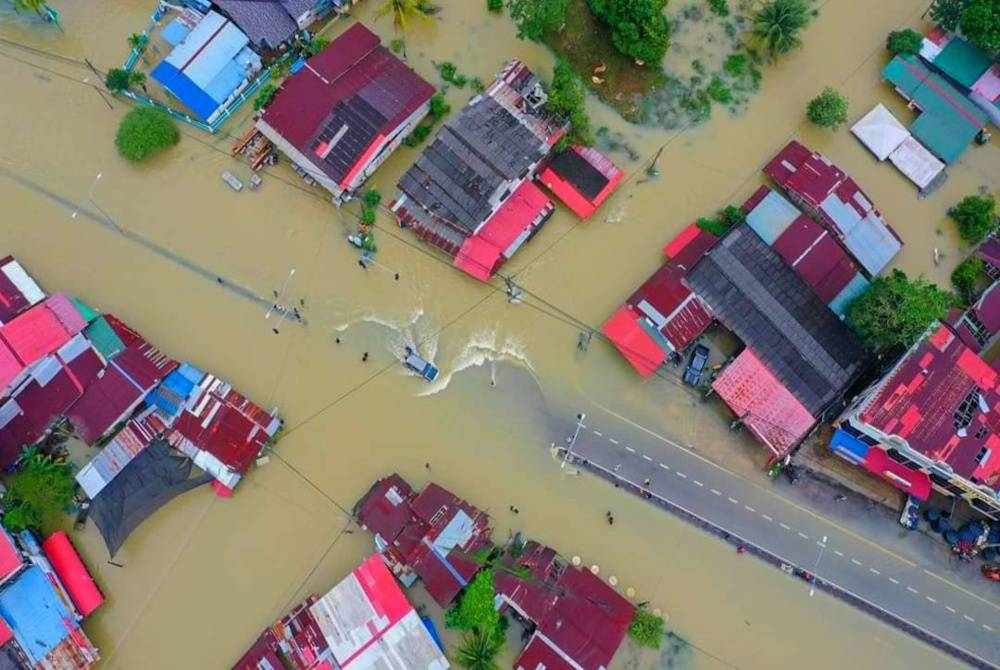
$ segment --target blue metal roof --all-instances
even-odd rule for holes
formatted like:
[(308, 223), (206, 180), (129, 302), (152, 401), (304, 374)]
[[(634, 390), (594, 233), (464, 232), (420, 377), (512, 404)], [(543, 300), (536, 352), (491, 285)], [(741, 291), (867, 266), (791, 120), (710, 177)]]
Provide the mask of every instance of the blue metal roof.
[(162, 38), (172, 46), (175, 46), (185, 39), (191, 31), (179, 17), (169, 23), (160, 33)]
[(801, 214), (797, 208), (779, 193), (772, 190), (746, 215), (746, 223), (771, 247), (776, 241)]
[(209, 94), (200, 88), (189, 78), (166, 61), (161, 61), (151, 73), (152, 78), (160, 83), (200, 118), (207, 121), (210, 116), (218, 109), (219, 105)]
[(858, 465), (864, 461), (868, 452), (871, 447), (852, 435), (841, 429), (837, 429), (834, 433), (830, 443), (830, 447), (837, 455), (853, 464)]
[(839, 316), (844, 317), (848, 306), (852, 301), (866, 291), (870, 283), (858, 272), (828, 304), (831, 309)]
[(25, 571), (13, 582), (0, 591), (0, 615), (7, 622), (17, 641), (33, 664), (37, 664), (70, 633), (69, 626), (76, 627), (75, 620), (55, 591), (45, 574), (35, 565)]

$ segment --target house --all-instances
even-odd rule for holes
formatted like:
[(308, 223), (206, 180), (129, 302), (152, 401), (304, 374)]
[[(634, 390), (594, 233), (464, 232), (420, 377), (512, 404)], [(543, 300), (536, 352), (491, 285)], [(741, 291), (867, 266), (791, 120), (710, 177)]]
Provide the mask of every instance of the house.
[(603, 154), (591, 147), (572, 145), (567, 150), (557, 153), (539, 175), (538, 180), (543, 184), (581, 219), (588, 219), (612, 193), (624, 177), (624, 172)]
[(990, 286), (986, 288), (976, 301), (965, 310), (954, 309), (946, 321), (962, 342), (976, 353), (981, 354), (994, 344), (1000, 329), (1000, 282), (994, 281)]
[(882, 104), (878, 104), (850, 128), (852, 132), (881, 162), (888, 158), (901, 172), (924, 192), (936, 182), (945, 169), (945, 164), (913, 137), (907, 129)]
[(837, 453), (865, 467), (903, 491), (920, 499), (925, 499), (931, 487), (944, 495), (965, 499), (979, 512), (1000, 520), (1000, 376), (995, 368), (978, 356), (948, 324), (935, 324), (883, 378), (859, 396), (840, 418), (831, 448)]
[(568, 126), (545, 111), (546, 96), (537, 77), (521, 61), (511, 61), (483, 93), (473, 97), (461, 112), (444, 124), (426, 149), (399, 181), (400, 194), (392, 206), (401, 226), (413, 228), (418, 237), (448, 254), (456, 267), (484, 282), (539, 230), (555, 208), (531, 179), (553, 150), (553, 145), (566, 133)]
[(986, 114), (945, 78), (933, 72), (916, 57), (897, 55), (883, 69), (882, 75), (909, 103), (920, 111), (919, 115), (909, 128), (910, 133), (940, 159), (949, 164), (957, 160), (988, 121)]
[[(233, 389), (228, 383), (210, 374), (204, 374), (196, 384), (192, 384), (182, 406), (175, 407), (179, 412), (165, 437), (172, 446), (192, 459), (194, 463), (214, 477), (216, 490), (221, 495), (228, 496), (281, 428), (282, 423), (275, 412), (268, 413)], [(153, 401), (159, 408), (162, 416), (165, 396), (162, 387)], [(176, 380), (172, 380), (173, 391), (183, 386)], [(187, 373), (195, 369), (187, 366)]]
[(197, 117), (207, 123), (213, 123), (262, 68), (260, 57), (249, 48), (249, 39), (233, 22), (216, 12), (210, 11), (193, 27), (173, 49), (170, 54), (151, 71), (150, 76), (181, 102)]
[(705, 305), (683, 281), (687, 273), (707, 250), (717, 241), (717, 237), (691, 224), (663, 249), (668, 261), (633, 293), (602, 327), (602, 331), (623, 355), (643, 377), (654, 373), (670, 354), (683, 351), (712, 324), (713, 318)]
[(16, 659), (14, 668), (32, 670), (87, 670), (95, 666), (99, 658), (98, 652), (79, 625), (81, 620), (103, 602), (103, 598), (90, 577), (88, 570), (64, 534), (51, 535), (41, 547), (28, 530), (13, 536), (0, 527), (0, 564), (3, 573), (0, 579), (0, 644), (6, 657)]
[(66, 413), (78, 437), (91, 447), (120, 423), (124, 422), (148, 394), (178, 363), (142, 339), (132, 344), (109, 361), (102, 374), (87, 388), (79, 399)]
[(386, 159), (427, 114), (434, 88), (383, 46), (378, 36), (357, 22), (286, 80), (257, 122), (256, 128), (296, 165), (332, 194), (336, 203), (348, 199)]
[(34, 280), (12, 256), (8, 256), (0, 260), (0, 325), (7, 323), (23, 311), (35, 305), (45, 298), (45, 294)]
[(450, 665), (421, 618), (409, 602), (380, 556), (376, 554), (370, 557), (323, 597), (312, 596), (264, 632), (234, 666), (232, 670), (274, 670), (281, 667), (290, 670), (362, 670), (368, 668), (392, 668), (396, 670), (446, 670)]
[[(496, 573), (494, 585), (503, 608), (508, 608), (533, 630), (527, 644), (513, 664), (516, 670), (602, 670), (608, 667), (626, 635), (635, 613), (635, 606), (588, 570), (569, 565), (552, 549), (533, 541), (527, 541), (517, 559), (506, 554), (503, 562), (515, 572), (503, 570)], [(513, 573), (527, 571), (524, 577)]]
[(987, 54), (958, 35), (951, 34), (939, 27), (934, 27), (923, 39), (919, 54), (923, 60), (968, 94), (968, 98), (987, 114), (994, 125), (1000, 124), (1000, 67)]
[(858, 265), (828, 230), (798, 209), (779, 193), (762, 185), (743, 205), (747, 224), (767, 244), (778, 253), (813, 290), (820, 299), (839, 317), (845, 317), (847, 305), (867, 289), (869, 284)]
[(878, 275), (902, 248), (902, 241), (892, 228), (886, 223), (870, 199), (853, 180), (824, 156), (812, 151), (793, 139), (762, 170), (785, 192), (791, 200), (831, 233), (870, 278)]
[[(726, 368), (713, 383), (713, 388), (741, 422), (778, 457), (783, 456), (804, 437), (815, 420), (835, 404), (861, 371), (864, 354), (859, 340), (785, 260), (762, 240), (746, 222), (735, 227), (704, 255), (684, 279), (717, 319), (747, 346), (737, 363)], [(762, 410), (781, 407), (781, 412)], [(770, 375), (757, 374), (766, 368)], [(806, 426), (805, 415), (813, 418)]]
[(248, 37), (253, 48), (263, 54), (276, 52), (293, 39), (296, 33), (333, 11), (342, 11), (357, 0), (212, 0), (211, 5), (237, 25)]
[(373, 533), (376, 545), (388, 565), (404, 585), (409, 586), (419, 577), (430, 595), (441, 606), (446, 608), (482, 566), (473, 558), (478, 551), (489, 547), (490, 521), (486, 514), (442, 487), (430, 482), (420, 493), (415, 493), (406, 481), (395, 474), (378, 481), (355, 505), (355, 514), (361, 527)]
[(46, 437), (53, 427), (105, 369), (105, 360), (82, 333), (75, 336), (55, 352), (38, 361), (6, 399), (0, 401), (0, 467), (7, 467), (15, 461), (24, 447), (35, 445)]

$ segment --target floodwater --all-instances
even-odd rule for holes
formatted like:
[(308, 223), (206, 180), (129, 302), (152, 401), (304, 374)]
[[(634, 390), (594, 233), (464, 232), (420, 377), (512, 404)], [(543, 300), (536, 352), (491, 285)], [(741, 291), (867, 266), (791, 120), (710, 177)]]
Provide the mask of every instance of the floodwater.
[[(612, 423), (608, 409), (696, 447), (701, 452), (755, 478), (763, 454), (740, 435), (730, 435), (715, 403), (699, 404), (672, 379), (639, 380), (610, 347), (596, 339), (585, 354), (575, 350), (581, 322), (596, 327), (659, 263), (662, 244), (690, 220), (748, 196), (761, 181), (759, 167), (792, 136), (825, 153), (858, 180), (906, 241), (897, 266), (943, 283), (962, 255), (944, 210), (983, 184), (996, 188), (1000, 157), (995, 146), (971, 148), (940, 191), (925, 201), (890, 165), (879, 165), (844, 129), (832, 134), (803, 124), (803, 106), (823, 85), (837, 86), (850, 100), (854, 119), (880, 101), (905, 121), (911, 114), (879, 79), (885, 33), (918, 22), (921, 8), (909, 0), (829, 0), (805, 35), (806, 48), (765, 71), (762, 90), (738, 119), (716, 111), (710, 123), (679, 134), (627, 126), (594, 102), (591, 115), (649, 158), (663, 145), (659, 179), (643, 182), (643, 164), (615, 155), (633, 177), (593, 220), (581, 225), (561, 210), (507, 269), (532, 293), (525, 305), (509, 305), (502, 292), (465, 278), (383, 216), (378, 223), (379, 266), (363, 273), (344, 239), (345, 218), (283, 166), (268, 173), (259, 192), (232, 193), (219, 178), (223, 169), (248, 174), (227, 155), (233, 139), (187, 129), (179, 146), (145, 166), (133, 168), (114, 155), (113, 134), (126, 104), (107, 105), (84, 81), (95, 77), (86, 67), (14, 45), (88, 59), (103, 71), (125, 59), (127, 35), (145, 27), (152, 3), (62, 0), (65, 33), (4, 10), (0, 17), (0, 117), (0, 195), (5, 253), (15, 253), (47, 289), (63, 289), (124, 318), (170, 354), (222, 375), (263, 405), (280, 407), (288, 428), (269, 464), (251, 473), (231, 500), (201, 489), (173, 502), (134, 533), (112, 565), (93, 527), (76, 536), (109, 600), (85, 626), (102, 650), (106, 669), (228, 668), (261, 629), (310, 592), (324, 592), (372, 549), (368, 535), (350, 530), (345, 512), (376, 477), (396, 469), (417, 486), (431, 477), (495, 514), (498, 540), (517, 529), (597, 565), (669, 615), (671, 628), (691, 645), (674, 658), (622, 651), (616, 667), (841, 667), (862, 657), (869, 668), (953, 667), (951, 659), (821, 594), (809, 599), (804, 588), (758, 562), (739, 558), (722, 543), (589, 477), (566, 476), (549, 455), (548, 414), (566, 417), (585, 410), (591, 423)], [(434, 23), (414, 27), (407, 40), (411, 63), (422, 75), (436, 82), (432, 61), (454, 61), (465, 74), (487, 80), (512, 55), (548, 72), (552, 57), (538, 45), (516, 42), (511, 24), (486, 13), (482, 2), (450, 0)], [(81, 215), (71, 219), (72, 203), (84, 201), (98, 172), (90, 213), (102, 215), (224, 278), (268, 297), (295, 268), (288, 299), (302, 301), (308, 328), (284, 324), (276, 337), (261, 307)], [(431, 387), (392, 364), (404, 343), (417, 344), (442, 367), (443, 381)], [(381, 169), (375, 182), (385, 195), (416, 153), (404, 148)], [(247, 110), (225, 127), (234, 136), (246, 129)], [(469, 93), (453, 89), (448, 97), (456, 110)], [(388, 41), (393, 29), (385, 18), (373, 25)], [(609, 529), (602, 516), (613, 508), (618, 522)], [(357, 16), (370, 17), (374, 3), (362, 3)]]

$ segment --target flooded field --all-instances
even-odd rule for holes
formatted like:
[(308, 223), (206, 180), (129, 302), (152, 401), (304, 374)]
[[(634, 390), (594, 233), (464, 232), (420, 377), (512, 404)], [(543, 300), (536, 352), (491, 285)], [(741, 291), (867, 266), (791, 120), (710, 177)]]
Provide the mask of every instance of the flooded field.
[[(804, 124), (803, 105), (826, 84), (848, 96), (853, 121), (880, 101), (906, 122), (912, 114), (880, 79), (887, 31), (918, 23), (921, 6), (909, 0), (828, 0), (806, 33), (804, 49), (765, 69), (761, 89), (738, 118), (717, 109), (710, 123), (680, 133), (629, 126), (593, 100), (594, 127), (607, 126), (643, 156), (614, 155), (631, 177), (594, 219), (582, 225), (562, 209), (507, 268), (530, 293), (524, 305), (509, 305), (502, 290), (465, 277), (383, 215), (378, 222), (379, 266), (363, 273), (345, 240), (346, 220), (318, 191), (309, 191), (285, 164), (267, 172), (259, 192), (232, 193), (219, 178), (224, 169), (246, 177), (249, 169), (228, 157), (233, 140), (186, 128), (180, 145), (138, 169), (114, 155), (113, 135), (127, 104), (115, 99), (112, 110), (90, 85), (96, 75), (77, 61), (86, 57), (101, 70), (120, 65), (128, 50), (125, 37), (147, 25), (152, 3), (62, 0), (65, 33), (0, 8), (0, 128), (0, 196), (4, 243), (48, 290), (63, 289), (128, 321), (164, 350), (228, 379), (262, 405), (280, 407), (288, 429), (269, 464), (251, 473), (231, 500), (215, 498), (207, 488), (179, 498), (140, 528), (111, 563), (93, 526), (77, 538), (109, 600), (86, 626), (104, 656), (103, 667), (126, 670), (229, 667), (262, 628), (307, 594), (327, 590), (373, 549), (368, 535), (351, 531), (346, 512), (375, 478), (396, 469), (416, 485), (431, 477), (495, 514), (498, 539), (517, 529), (599, 566), (671, 616), (669, 626), (692, 645), (674, 659), (622, 650), (615, 666), (703, 668), (841, 667), (862, 657), (867, 668), (953, 667), (950, 659), (820, 593), (816, 597), (762, 563), (741, 558), (714, 539), (589, 477), (569, 477), (551, 460), (549, 418), (586, 411), (593, 421), (613, 422), (612, 411), (685, 443), (733, 469), (755, 476), (764, 455), (743, 436), (730, 434), (718, 406), (693, 399), (672, 377), (640, 381), (612, 348), (596, 339), (585, 354), (575, 348), (583, 324), (596, 328), (658, 265), (663, 242), (695, 218), (746, 198), (763, 180), (759, 168), (792, 136), (827, 155), (856, 178), (907, 243), (896, 265), (944, 284), (964, 253), (944, 210), (982, 185), (997, 186), (1000, 158), (996, 145), (969, 149), (942, 189), (925, 201), (892, 166), (878, 164), (846, 130), (830, 133)], [(510, 21), (487, 14), (481, 1), (445, 0), (438, 21), (416, 26), (406, 38), (410, 62), (427, 80), (440, 82), (432, 62), (453, 61), (469, 76), (487, 80), (512, 55), (548, 74), (553, 57), (539, 45), (517, 41)], [(287, 294), (303, 304), (308, 327), (285, 324), (276, 337), (260, 306), (96, 222), (104, 216), (220, 277), (267, 297), (296, 269)], [(406, 374), (394, 360), (406, 344), (416, 345), (443, 369), (433, 387)], [(403, 148), (382, 167), (374, 183), (386, 195), (417, 152)], [(376, 3), (364, 1), (356, 13), (387, 40), (393, 36), (390, 20), (370, 21)], [(645, 162), (662, 146), (659, 179), (644, 180)], [(70, 218), (99, 173), (103, 174), (83, 217)], [(243, 110), (223, 130), (238, 136), (248, 127), (249, 110)], [(458, 110), (470, 91), (452, 89), (448, 101)], [(613, 529), (602, 521), (607, 509), (616, 510)]]

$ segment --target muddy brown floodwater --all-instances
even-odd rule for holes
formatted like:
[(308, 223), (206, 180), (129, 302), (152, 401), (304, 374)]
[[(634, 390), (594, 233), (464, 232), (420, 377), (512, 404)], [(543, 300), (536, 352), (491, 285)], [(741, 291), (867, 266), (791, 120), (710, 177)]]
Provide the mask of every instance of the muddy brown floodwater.
[[(495, 514), (498, 539), (517, 529), (594, 563), (670, 615), (670, 626), (692, 646), (676, 658), (621, 651), (614, 666), (707, 668), (842, 667), (849, 663), (882, 668), (953, 667), (952, 660), (822, 594), (810, 599), (805, 589), (757, 561), (741, 559), (726, 545), (589, 477), (566, 476), (551, 460), (546, 412), (565, 417), (586, 410), (594, 422), (614, 422), (607, 409), (696, 446), (702, 453), (756, 478), (761, 452), (740, 435), (730, 435), (715, 404), (702, 405), (664, 378), (641, 381), (613, 350), (596, 339), (586, 354), (575, 351), (578, 327), (532, 298), (531, 305), (508, 305), (503, 295), (458, 273), (381, 217), (378, 261), (389, 268), (361, 272), (343, 239), (344, 222), (320, 194), (306, 190), (285, 165), (268, 173), (259, 192), (231, 193), (218, 176), (225, 168), (246, 176), (246, 167), (228, 158), (232, 139), (188, 129), (177, 148), (137, 169), (114, 154), (112, 136), (127, 105), (116, 99), (112, 111), (85, 81), (95, 79), (89, 69), (11, 43), (91, 61), (103, 70), (122, 62), (127, 36), (147, 24), (152, 2), (61, 0), (65, 34), (0, 8), (0, 128), (0, 193), (4, 253), (14, 253), (48, 289), (63, 289), (126, 319), (167, 352), (224, 376), (262, 404), (279, 406), (290, 428), (269, 464), (251, 473), (231, 500), (198, 490), (169, 504), (130, 538), (112, 566), (93, 526), (77, 537), (109, 601), (85, 626), (103, 651), (103, 667), (130, 670), (227, 667), (263, 628), (309, 592), (325, 591), (373, 548), (365, 532), (345, 533), (347, 509), (377, 476), (397, 470), (419, 486), (428, 475)], [(805, 35), (805, 47), (765, 73), (763, 88), (738, 119), (716, 110), (710, 123), (679, 134), (627, 126), (593, 100), (594, 126), (607, 125), (648, 157), (664, 144), (659, 179), (643, 183), (641, 164), (615, 156), (633, 176), (593, 220), (580, 225), (562, 209), (508, 268), (535, 295), (595, 327), (658, 265), (663, 242), (693, 218), (744, 198), (761, 182), (760, 166), (792, 136), (825, 153), (859, 181), (907, 243), (896, 265), (944, 284), (962, 252), (944, 213), (947, 206), (985, 183), (995, 188), (1000, 162), (997, 147), (970, 148), (941, 191), (925, 201), (891, 166), (878, 164), (844, 129), (834, 133), (808, 128), (801, 117), (805, 102), (826, 84), (840, 88), (851, 101), (853, 119), (881, 101), (905, 121), (911, 114), (879, 78), (888, 30), (917, 25), (923, 7), (909, 0), (828, 0)], [(512, 55), (547, 73), (553, 58), (537, 45), (517, 41), (508, 20), (487, 15), (481, 0), (446, 0), (438, 21), (415, 27), (407, 38), (411, 63), (429, 80), (438, 81), (431, 61), (452, 60), (468, 75), (487, 79)], [(121, 225), (232, 281), (267, 296), (295, 268), (288, 296), (304, 300), (308, 329), (287, 325), (276, 337), (258, 306), (72, 211), (60, 198), (79, 203), (100, 171), (93, 201)], [(418, 341), (443, 371), (440, 383), (430, 387), (390, 364), (404, 343)], [(416, 153), (404, 148), (381, 169), (374, 183), (386, 194)], [(371, 23), (374, 2), (364, 1), (356, 14), (388, 39), (393, 35), (388, 19)], [(248, 126), (246, 109), (225, 130), (238, 135)], [(448, 98), (457, 110), (469, 93), (453, 89)], [(606, 509), (616, 510), (613, 530), (602, 521)], [(935, 246), (944, 256), (939, 267), (931, 262)]]

